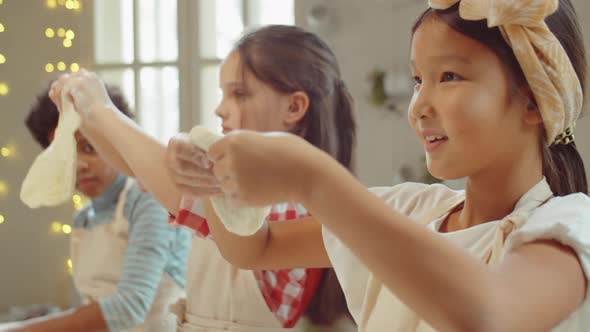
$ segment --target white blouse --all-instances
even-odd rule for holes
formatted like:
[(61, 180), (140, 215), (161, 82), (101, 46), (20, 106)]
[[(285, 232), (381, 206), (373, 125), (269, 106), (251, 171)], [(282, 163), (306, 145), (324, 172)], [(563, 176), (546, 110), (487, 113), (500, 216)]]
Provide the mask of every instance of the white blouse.
[[(570, 247), (576, 252), (587, 277), (590, 275), (590, 198), (583, 194), (574, 194), (563, 197), (553, 197), (547, 182), (543, 179), (520, 198), (513, 212), (501, 220), (488, 222), (463, 230), (440, 234), (486, 264), (492, 265), (501, 263), (505, 253), (525, 243), (543, 239), (552, 239)], [(434, 330), (377, 280), (354, 254), (328, 230), (324, 226), (323, 235), (326, 249), (343, 288), (349, 308), (361, 332), (402, 331), (430, 332)], [(464, 202), (464, 192), (452, 190), (442, 185), (428, 185), (412, 183), (407, 183), (392, 187), (374, 188), (370, 190), (393, 208), (435, 232), (453, 208)], [(590, 300), (587, 296), (577, 310), (552, 330), (556, 332), (590, 331)]]

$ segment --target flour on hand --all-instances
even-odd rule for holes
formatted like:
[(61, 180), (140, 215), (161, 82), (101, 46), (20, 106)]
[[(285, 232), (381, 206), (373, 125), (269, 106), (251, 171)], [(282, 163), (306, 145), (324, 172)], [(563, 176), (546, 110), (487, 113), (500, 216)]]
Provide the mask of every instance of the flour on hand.
[[(246, 236), (254, 234), (263, 226), (265, 221), (271, 210), (271, 206), (263, 207), (235, 207), (227, 196), (212, 196), (210, 199), (213, 207), (218, 216), (228, 231), (239, 235)], [(195, 126), (191, 131), (189, 135), (191, 142), (207, 152), (210, 145), (223, 136), (213, 133), (203, 126)]]

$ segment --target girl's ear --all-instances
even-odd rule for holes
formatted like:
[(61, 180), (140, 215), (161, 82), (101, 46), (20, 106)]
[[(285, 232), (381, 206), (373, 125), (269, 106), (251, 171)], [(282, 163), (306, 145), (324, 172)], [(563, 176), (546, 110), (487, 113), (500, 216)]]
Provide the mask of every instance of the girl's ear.
[(526, 125), (530, 125), (537, 126), (543, 123), (543, 120), (541, 114), (534, 96), (532, 92), (529, 87), (527, 87), (523, 92), (522, 96), (523, 104), (525, 110), (523, 119)]
[(285, 114), (283, 119), (284, 123), (287, 127), (291, 127), (298, 123), (305, 115), (309, 108), (309, 98), (305, 92), (301, 91), (293, 92), (289, 97), (289, 109)]

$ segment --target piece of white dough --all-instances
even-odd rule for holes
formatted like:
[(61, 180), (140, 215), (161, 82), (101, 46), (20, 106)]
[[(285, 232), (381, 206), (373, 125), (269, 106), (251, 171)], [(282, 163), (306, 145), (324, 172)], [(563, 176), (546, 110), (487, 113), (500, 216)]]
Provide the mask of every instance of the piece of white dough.
[(60, 113), (57, 128), (55, 129), (54, 138), (50, 145), (42, 152), (40, 153), (34, 161), (22, 184), (20, 195), (21, 200), (30, 208), (37, 208), (43, 206), (56, 206), (72, 198), (75, 189), (77, 148), (76, 147), (75, 133), (80, 124), (80, 117), (70, 100), (64, 95), (62, 95), (62, 109)]
[[(238, 208), (233, 205), (228, 197), (222, 196), (210, 196), (212, 205), (215, 211), (227, 230), (238, 235), (247, 236), (254, 234), (263, 226), (265, 221), (271, 210), (271, 206), (263, 207), (244, 207)], [(223, 136), (214, 133), (202, 126), (195, 126), (190, 132), (189, 136), (192, 143), (204, 150), (208, 151), (210, 145)]]

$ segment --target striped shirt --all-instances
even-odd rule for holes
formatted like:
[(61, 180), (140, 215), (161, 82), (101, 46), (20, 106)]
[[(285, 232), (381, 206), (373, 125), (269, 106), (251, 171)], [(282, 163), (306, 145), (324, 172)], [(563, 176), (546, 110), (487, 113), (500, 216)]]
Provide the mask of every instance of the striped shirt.
[[(125, 255), (121, 275), (116, 292), (106, 297), (99, 299), (99, 304), (110, 331), (118, 331), (127, 330), (144, 322), (154, 300), (163, 272), (167, 273), (181, 288), (185, 288), (187, 260), (190, 247), (191, 235), (186, 229), (172, 228), (167, 225), (167, 212), (147, 193), (141, 191), (136, 185), (128, 190), (123, 213), (129, 223), (128, 236), (128, 245)], [(110, 223), (114, 220), (114, 215), (119, 195), (125, 186), (126, 176), (118, 175), (115, 181), (103, 194), (92, 200), (74, 216), (74, 228), (80, 228), (91, 229), (95, 226)]]

